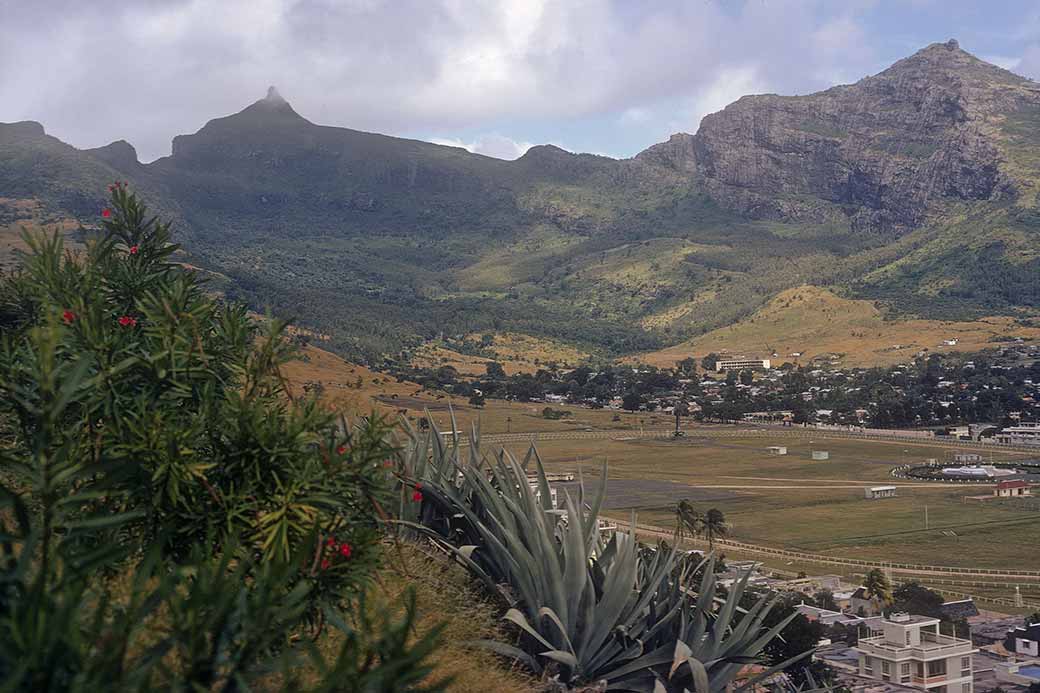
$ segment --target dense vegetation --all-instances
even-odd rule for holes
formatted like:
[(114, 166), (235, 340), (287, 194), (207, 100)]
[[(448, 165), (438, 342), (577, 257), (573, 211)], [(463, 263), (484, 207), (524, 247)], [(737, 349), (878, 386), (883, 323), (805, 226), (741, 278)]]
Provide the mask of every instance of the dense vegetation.
[[(65, 254), (59, 237), (30, 236), (24, 271), (3, 281), (0, 302), (0, 679), (10, 691), (183, 690), (421, 690), (435, 634), (412, 644), (408, 635), (415, 611), (407, 608), (403, 620), (372, 621), (356, 606), (379, 559), (379, 506), (388, 498), (386, 425), (376, 420), (350, 425), (308, 400), (289, 401), (278, 367), (291, 355), (277, 321), (262, 328), (248, 319), (244, 307), (214, 302), (193, 274), (172, 265), (168, 226), (156, 220), (124, 185), (113, 184), (101, 232), (82, 257)], [(330, 629), (339, 633), (331, 653), (314, 645)], [(316, 673), (305, 687), (297, 674), (303, 661)]]

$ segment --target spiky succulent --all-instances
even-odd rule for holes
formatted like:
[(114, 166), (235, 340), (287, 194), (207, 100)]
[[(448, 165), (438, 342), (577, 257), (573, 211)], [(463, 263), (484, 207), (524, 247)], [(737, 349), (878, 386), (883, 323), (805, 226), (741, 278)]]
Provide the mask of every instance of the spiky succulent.
[[(793, 616), (768, 629), (762, 625), (775, 600), (764, 596), (750, 609), (738, 608), (747, 580), (746, 576), (722, 595), (716, 583), (713, 559), (693, 559), (664, 544), (650, 550), (640, 546), (632, 530), (604, 538), (597, 527), (608, 475), (604, 465), (592, 495), (579, 482), (576, 498), (564, 492), (562, 510), (552, 508), (547, 478), (538, 453), (532, 446), (521, 462), (504, 449), (491, 455), (481, 452), (478, 431), (471, 432), (467, 446), (454, 437), (448, 444), (435, 428), (423, 433), (412, 431), (402, 447), (402, 525), (435, 540), (506, 604), (504, 619), (517, 627), (517, 642), (481, 641), (481, 645), (521, 662), (534, 672), (568, 687), (600, 683), (606, 690), (647, 692), (692, 690), (709, 693), (729, 688), (746, 665), (760, 663), (764, 646), (779, 634)], [(407, 488), (421, 486), (422, 500), (419, 506), (406, 502)], [(754, 677), (759, 680), (792, 663), (786, 662)]]

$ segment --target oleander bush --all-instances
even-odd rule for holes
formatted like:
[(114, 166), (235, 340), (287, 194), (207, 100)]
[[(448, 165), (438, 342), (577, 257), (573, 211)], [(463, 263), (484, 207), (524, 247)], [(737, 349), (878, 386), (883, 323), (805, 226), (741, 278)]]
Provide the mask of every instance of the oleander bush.
[[(409, 635), (416, 614), (413, 603), (400, 618), (374, 623), (355, 608), (379, 561), (382, 507), (389, 499), (387, 459), (392, 452), (387, 425), (377, 417), (350, 424), (312, 399), (292, 399), (279, 368), (293, 353), (280, 322), (254, 320), (244, 308), (210, 296), (197, 274), (176, 264), (169, 226), (152, 216), (125, 184), (115, 183), (99, 231), (80, 256), (65, 252), (60, 236), (28, 235), (23, 269), (0, 285), (0, 691), (247, 690), (279, 672), (285, 690), (299, 690), (294, 673), (301, 662), (322, 672), (316, 691), (440, 690), (424, 661), (436, 644), (435, 630), (417, 641)], [(325, 657), (313, 645), (330, 629), (342, 632), (342, 648)]]

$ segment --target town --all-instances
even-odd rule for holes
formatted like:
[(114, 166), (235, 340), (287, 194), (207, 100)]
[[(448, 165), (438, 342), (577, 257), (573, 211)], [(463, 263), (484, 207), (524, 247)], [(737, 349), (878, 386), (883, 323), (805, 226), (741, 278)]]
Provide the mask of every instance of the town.
[(450, 365), (430, 370), (393, 364), (387, 369), (399, 379), (418, 383), (426, 388), (462, 397), (479, 406), (488, 398), (575, 405), (635, 412), (659, 412), (707, 422), (830, 426), (927, 430), (939, 437), (1014, 445), (1040, 445), (1040, 345), (1015, 343), (978, 354), (921, 354), (910, 363), (886, 368), (843, 368), (823, 359), (802, 366), (788, 360), (776, 366), (776, 359), (732, 358), (716, 354), (684, 359), (670, 369), (636, 365), (583, 365), (569, 369), (548, 362), (534, 373), (516, 373), (507, 377), (500, 363), (489, 361), (483, 376), (466, 378)]

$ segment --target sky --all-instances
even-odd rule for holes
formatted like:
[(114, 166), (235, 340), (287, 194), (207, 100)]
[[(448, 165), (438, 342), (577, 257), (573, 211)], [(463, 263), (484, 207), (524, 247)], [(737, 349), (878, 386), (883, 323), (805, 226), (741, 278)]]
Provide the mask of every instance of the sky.
[(209, 119), (237, 112), (259, 98), (274, 84), (299, 113), (313, 122), (451, 144), (499, 158), (516, 159), (532, 144), (551, 143), (570, 150), (627, 158), (676, 132), (695, 132), (702, 117), (749, 93), (799, 94), (856, 81), (929, 44), (955, 38), (965, 50), (1028, 77), (1040, 78), (1040, 3), (1032, 0), (511, 0), (127, 0), (117, 3), (88, 0), (0, 0), (0, 123), (36, 119), (58, 138), (83, 149), (123, 138), (135, 146), (142, 162), (168, 155), (173, 136), (198, 131)]

